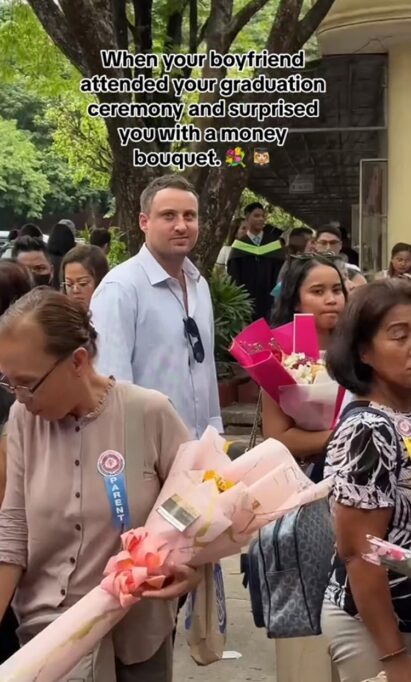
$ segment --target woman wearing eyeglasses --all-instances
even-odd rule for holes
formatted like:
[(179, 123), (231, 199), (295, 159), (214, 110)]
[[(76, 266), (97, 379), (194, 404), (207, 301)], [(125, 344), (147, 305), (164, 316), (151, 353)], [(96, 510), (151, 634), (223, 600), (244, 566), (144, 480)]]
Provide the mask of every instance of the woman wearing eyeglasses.
[(91, 245), (78, 245), (72, 249), (64, 256), (61, 266), (61, 288), (68, 296), (80, 302), (87, 311), (88, 311), (93, 293), (109, 270), (108, 260), (103, 252), (99, 247)]
[[(186, 429), (167, 398), (160, 393), (98, 375), (92, 366), (96, 351), (96, 333), (83, 306), (72, 299), (52, 290), (36, 289), (15, 303), (0, 320), (0, 368), (3, 373), (2, 384), (16, 396), (8, 427), (8, 463), (6, 493), (0, 515), (0, 621), (15, 590), (14, 606), (20, 623), (19, 637), (22, 644), (26, 642), (99, 583), (108, 558), (119, 550), (121, 534), (125, 528), (142, 526), (155, 502), (179, 446), (189, 439)], [(175, 614), (175, 599), (197, 585), (197, 571), (185, 566), (176, 568), (169, 584), (149, 599), (143, 599), (103, 641), (102, 645), (79, 665), (69, 678), (92, 682), (172, 682), (172, 636)], [(122, 518), (105, 483), (105, 464), (108, 454), (125, 468)]]
[[(289, 269), (283, 281), (281, 290), (274, 313), (273, 326), (280, 326), (292, 321), (295, 313), (302, 313), (314, 315), (320, 348), (326, 352), (339, 317), (345, 306), (347, 295), (343, 277), (333, 258), (312, 254), (306, 254), (291, 259)], [(277, 682), (331, 682), (331, 663), (326, 642), (320, 637), (301, 638), (276, 640), (277, 661)], [(272, 437), (283, 443), (301, 463), (307, 465), (317, 459), (324, 453), (331, 431), (327, 430), (318, 432), (306, 431), (298, 427), (294, 423), (268, 395), (263, 393), (263, 432), (265, 438)], [(319, 463), (313, 467), (312, 463), (306, 472), (315, 480), (322, 478), (323, 462)]]

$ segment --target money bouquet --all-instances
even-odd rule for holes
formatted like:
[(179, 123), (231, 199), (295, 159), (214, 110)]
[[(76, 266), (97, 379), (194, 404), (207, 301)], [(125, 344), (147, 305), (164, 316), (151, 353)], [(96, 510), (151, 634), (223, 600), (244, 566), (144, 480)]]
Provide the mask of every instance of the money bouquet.
[(231, 353), (252, 378), (281, 408), (299, 427), (310, 431), (325, 430), (333, 428), (344, 398), (344, 391), (329, 377), (320, 351), (313, 315), (295, 314), (293, 322), (272, 330), (265, 320), (259, 320), (251, 324), (234, 339), (230, 348)]
[[(363, 554), (363, 558), (370, 563), (377, 565), (384, 566), (388, 569), (401, 575), (411, 578), (411, 551), (386, 541), (374, 536), (368, 535), (367, 539), (369, 546), (369, 551)], [(364, 680), (364, 682), (387, 682), (387, 677), (383, 671), (376, 678), (368, 680)]]
[(369, 552), (363, 555), (364, 559), (371, 563), (384, 566), (392, 571), (405, 576), (411, 579), (411, 551), (376, 537), (370, 535), (366, 537), (369, 544)]
[(232, 462), (224, 452), (224, 440), (210, 426), (200, 440), (187, 443), (179, 448), (170, 472), (144, 528), (131, 530), (122, 536), (122, 552), (109, 560), (100, 584), (41, 632), (0, 667), (1, 682), (56, 682), (73, 669), (141, 598), (143, 591), (163, 586), (170, 563), (202, 566), (240, 552), (260, 528), (289, 511), (328, 495), (330, 485), (327, 481), (314, 485), (303, 474), (289, 451), (278, 441), (269, 439)]

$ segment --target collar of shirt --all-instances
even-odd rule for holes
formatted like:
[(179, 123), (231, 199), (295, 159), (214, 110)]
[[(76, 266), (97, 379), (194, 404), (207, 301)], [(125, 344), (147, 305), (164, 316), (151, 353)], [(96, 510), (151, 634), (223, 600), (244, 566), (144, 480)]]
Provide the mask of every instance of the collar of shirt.
[[(140, 250), (138, 256), (138, 260), (146, 273), (151, 285), (155, 285), (174, 278), (169, 275), (151, 253), (145, 244), (144, 244)], [(201, 274), (191, 261), (187, 258), (185, 258), (182, 267), (184, 274), (190, 279), (196, 282), (200, 281)]]
[(257, 246), (260, 246), (263, 238), (263, 232), (257, 235), (250, 232), (247, 232), (247, 235), (252, 242)]

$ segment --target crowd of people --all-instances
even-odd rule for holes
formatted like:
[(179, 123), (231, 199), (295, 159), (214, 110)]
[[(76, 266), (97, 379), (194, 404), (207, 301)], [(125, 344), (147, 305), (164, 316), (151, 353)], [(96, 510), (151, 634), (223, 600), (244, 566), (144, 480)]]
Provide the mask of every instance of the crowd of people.
[[(226, 271), (238, 285), (244, 286), (254, 303), (254, 321), (262, 317), (270, 321), (286, 272), (291, 262), (296, 258), (309, 257), (313, 254), (322, 254), (333, 259), (341, 273), (348, 293), (368, 282), (359, 266), (359, 254), (352, 248), (346, 231), (332, 222), (315, 229), (308, 227), (298, 227), (289, 230), (285, 238), (279, 229), (267, 224), (263, 205), (255, 201), (244, 209), (244, 218), (234, 222), (226, 245), (222, 247), (216, 263), (219, 268)], [(411, 244), (399, 243), (393, 247), (388, 269), (375, 274), (375, 279), (390, 277), (411, 277)]]
[(30, 223), (24, 224), (20, 230), (12, 230), (9, 234), (8, 242), (4, 245), (1, 255), (2, 262), (9, 261), (20, 263), (31, 277), (32, 286), (49, 286), (81, 301), (88, 311), (93, 292), (108, 272), (110, 267), (107, 258), (110, 249), (111, 235), (109, 230), (101, 228), (92, 229), (88, 245), (81, 238), (77, 240), (75, 225), (71, 220), (62, 219), (52, 229), (46, 241), (45, 236), (37, 225)]
[[(144, 525), (180, 444), (201, 436), (208, 425), (223, 433), (214, 356), (214, 320), (209, 285), (189, 258), (199, 234), (198, 196), (183, 176), (164, 176), (153, 180), (142, 193), (139, 223), (146, 239), (138, 254), (109, 271), (108, 262), (109, 236), (103, 229), (92, 232), (91, 244), (77, 244), (74, 230), (67, 220), (56, 225), (47, 241), (28, 225), (14, 236), (0, 263), (0, 421), (2, 428), (0, 455), (0, 660), (4, 660), (98, 584), (108, 558), (117, 551), (122, 530)], [(262, 434), (284, 443), (312, 481), (334, 476), (329, 508), (335, 522), (336, 550), (323, 606), (322, 631), (306, 661), (300, 640), (277, 640), (277, 682), (331, 682), (319, 659), (331, 661), (341, 682), (361, 682), (385, 670), (389, 682), (411, 680), (411, 582), (363, 561), (367, 534), (377, 535), (409, 549), (411, 538), (411, 244), (395, 245), (388, 268), (377, 281), (368, 283), (358, 267), (358, 258), (337, 226), (293, 229), (284, 243), (279, 230), (266, 224), (263, 206), (252, 203), (231, 230), (231, 241), (216, 263), (247, 289), (254, 303), (254, 319), (267, 318), (275, 327), (291, 321), (296, 312), (312, 314), (330, 375), (346, 390), (344, 418), (334, 431), (304, 431), (266, 393), (262, 396)], [(163, 589), (149, 592), (68, 678), (96, 682), (171, 682), (175, 621), (179, 603), (199, 583), (196, 569), (176, 565)], [(110, 450), (125, 464), (125, 513), (120, 527), (101, 470), (101, 457)], [(295, 660), (303, 677), (289, 673)]]

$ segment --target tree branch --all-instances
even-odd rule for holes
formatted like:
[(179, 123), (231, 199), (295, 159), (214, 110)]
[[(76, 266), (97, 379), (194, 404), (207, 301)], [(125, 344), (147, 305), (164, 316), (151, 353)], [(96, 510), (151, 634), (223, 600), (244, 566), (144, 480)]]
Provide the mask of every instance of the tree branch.
[(127, 0), (112, 0), (113, 21), (117, 40), (118, 48), (124, 50), (128, 50), (128, 26), (126, 8)]
[[(127, 3), (127, 0), (112, 0), (112, 8), (114, 29), (117, 41), (117, 45), (119, 49), (128, 51), (129, 46), (128, 33), (128, 24), (126, 7)], [(124, 69), (125, 76), (131, 79), (132, 73), (131, 69)]]
[(202, 26), (198, 34), (197, 41), (197, 47), (199, 46), (204, 39), (205, 37), (208, 26), (209, 19), (207, 17), (207, 19)]
[(29, 3), (44, 29), (56, 45), (76, 68), (85, 76), (92, 76), (84, 54), (81, 48), (66, 21), (58, 5), (52, 0), (29, 0)]
[[(101, 49), (116, 49), (118, 46), (113, 17), (112, 0), (58, 0), (62, 11), (62, 21), (76, 37), (76, 41), (83, 51), (88, 69), (91, 73), (99, 75), (105, 72), (101, 62)], [(124, 69), (111, 69), (111, 77), (120, 77), (124, 75)], [(123, 96), (119, 95), (116, 99), (127, 99)], [(104, 95), (99, 98), (103, 100)], [(37, 3), (43, 0), (36, 0)]]
[(301, 47), (304, 45), (314, 32), (330, 10), (335, 1), (336, 0), (318, 0), (310, 9), (299, 23), (298, 32), (298, 41)]
[[(152, 52), (152, 15), (153, 7), (152, 9), (153, 0), (133, 0), (134, 16), (134, 25), (133, 32), (135, 43), (135, 53), (139, 52), (147, 54)], [(142, 69), (141, 72), (146, 78), (152, 77), (152, 68)], [(152, 99), (152, 95), (148, 95), (148, 99)]]
[(190, 0), (189, 11), (189, 49), (191, 53), (195, 53), (197, 49), (197, 41), (198, 19), (198, 13), (197, 0)]
[(228, 28), (226, 39), (226, 50), (230, 47), (239, 33), (247, 24), (259, 10), (263, 8), (270, 0), (250, 0), (233, 18)]
[(134, 14), (135, 20), (136, 52), (148, 53), (152, 51), (152, 0), (133, 0)]
[(303, 0), (280, 0), (276, 15), (269, 35), (266, 47), (268, 51), (273, 53), (280, 52), (294, 52), (296, 48), (297, 28)]
[[(189, 46), (189, 53), (196, 53), (197, 49), (197, 42), (198, 20), (198, 13), (197, 0), (189, 0), (189, 38), (188, 42)], [(188, 66), (184, 68), (184, 77), (188, 79), (191, 77), (192, 69)]]
[(188, 2), (188, 0), (181, 0), (177, 3), (173, 0), (169, 0), (168, 7), (168, 17), (164, 43), (164, 52), (171, 53), (175, 52), (180, 49), (182, 41), (183, 16)]

